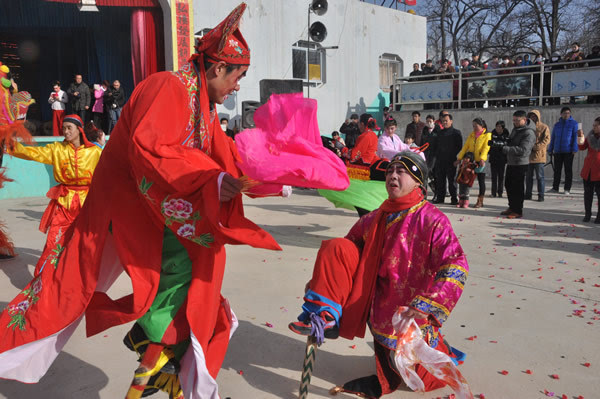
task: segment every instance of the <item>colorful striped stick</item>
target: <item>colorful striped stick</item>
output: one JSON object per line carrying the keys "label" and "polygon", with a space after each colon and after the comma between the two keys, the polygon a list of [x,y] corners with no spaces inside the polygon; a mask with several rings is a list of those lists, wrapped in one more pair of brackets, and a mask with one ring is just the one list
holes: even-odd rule
{"label": "colorful striped stick", "polygon": [[317,342],[315,336],[308,336],[306,346],[305,355],[302,373],[300,386],[299,391],[299,399],[306,399],[308,396],[308,391],[316,358]]}
{"label": "colorful striped stick", "polygon": [[135,371],[134,377],[126,396],[125,399],[140,399],[147,384],[151,376],[157,372],[157,368],[160,370],[164,364],[158,365],[161,354],[164,347],[160,344],[150,343],[147,348],[143,356],[139,367]]}

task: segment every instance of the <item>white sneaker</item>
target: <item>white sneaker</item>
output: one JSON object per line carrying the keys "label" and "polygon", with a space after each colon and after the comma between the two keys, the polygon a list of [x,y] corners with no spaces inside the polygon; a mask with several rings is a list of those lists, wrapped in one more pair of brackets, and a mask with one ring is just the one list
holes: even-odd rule
{"label": "white sneaker", "polygon": [[566,190],[564,191],[564,195],[570,195],[570,191]]}

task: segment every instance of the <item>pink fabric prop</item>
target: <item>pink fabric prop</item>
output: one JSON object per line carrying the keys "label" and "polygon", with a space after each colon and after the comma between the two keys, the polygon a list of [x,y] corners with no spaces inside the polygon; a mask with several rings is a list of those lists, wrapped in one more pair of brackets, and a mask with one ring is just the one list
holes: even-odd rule
{"label": "pink fabric prop", "polygon": [[267,103],[256,110],[254,117],[256,128],[245,130],[234,137],[242,162],[237,164],[248,177],[261,182],[313,188],[336,190],[345,190],[349,185],[349,180],[344,163],[332,152],[322,145],[317,120],[317,100],[303,98],[301,93],[272,95]]}
{"label": "pink fabric prop", "polygon": [[409,307],[399,307],[397,313],[393,316],[392,323],[394,327],[398,332],[398,341],[394,360],[399,373],[408,387],[417,392],[424,392],[424,383],[415,371],[415,365],[420,364],[430,373],[437,378],[445,382],[453,389],[458,399],[473,399],[474,397],[466,380],[459,371],[448,355],[430,347],[423,339],[420,329],[413,318],[408,318],[401,316]]}

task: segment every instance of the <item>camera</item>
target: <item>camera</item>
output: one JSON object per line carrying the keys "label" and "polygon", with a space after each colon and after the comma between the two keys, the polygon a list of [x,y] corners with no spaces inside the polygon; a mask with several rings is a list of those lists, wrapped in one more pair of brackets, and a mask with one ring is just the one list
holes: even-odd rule
{"label": "camera", "polygon": [[500,138],[492,138],[492,139],[488,141],[488,145],[493,148],[502,148],[508,145],[508,140]]}

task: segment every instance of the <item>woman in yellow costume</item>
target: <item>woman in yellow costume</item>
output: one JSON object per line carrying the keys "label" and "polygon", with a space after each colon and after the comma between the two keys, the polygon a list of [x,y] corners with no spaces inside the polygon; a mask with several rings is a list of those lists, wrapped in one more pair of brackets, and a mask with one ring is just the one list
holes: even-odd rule
{"label": "woman in yellow costume", "polygon": [[[101,149],[88,141],[83,130],[83,123],[78,115],[69,115],[64,118],[62,129],[65,140],[61,142],[54,142],[42,147],[25,146],[14,140],[9,149],[9,154],[22,159],[35,161],[53,166],[54,178],[59,184],[48,191],[47,195],[51,200],[40,222],[40,231],[48,234],[44,251],[51,250],[55,251],[57,255],[61,252],[64,244],[64,235],[66,231],[78,215],[87,195],[94,171],[101,155]],[[34,273],[36,276],[40,273],[44,265],[38,264]]]}

